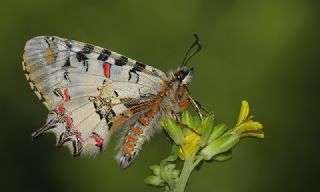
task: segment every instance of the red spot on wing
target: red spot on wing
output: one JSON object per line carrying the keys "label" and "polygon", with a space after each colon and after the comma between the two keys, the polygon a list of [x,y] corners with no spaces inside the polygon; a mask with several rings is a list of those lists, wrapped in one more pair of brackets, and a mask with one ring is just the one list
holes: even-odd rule
{"label": "red spot on wing", "polygon": [[68,127],[72,128],[73,127],[71,119],[68,117],[66,119],[66,123]]}
{"label": "red spot on wing", "polygon": [[102,145],[103,142],[101,138],[94,134],[92,134],[92,138],[94,138],[98,145]]}
{"label": "red spot on wing", "polygon": [[69,99],[68,88],[67,88],[65,89],[64,90],[64,99],[66,102],[69,101],[70,97]]}
{"label": "red spot on wing", "polygon": [[78,138],[79,138],[81,142],[82,142],[86,141],[81,137],[81,131],[80,133],[77,129],[75,132],[75,133],[77,137]]}
{"label": "red spot on wing", "polygon": [[65,110],[63,106],[62,105],[58,105],[57,107],[57,111],[61,113],[65,113]]}
{"label": "red spot on wing", "polygon": [[109,63],[105,63],[103,66],[104,70],[104,73],[105,77],[109,78],[110,76],[110,64]]}

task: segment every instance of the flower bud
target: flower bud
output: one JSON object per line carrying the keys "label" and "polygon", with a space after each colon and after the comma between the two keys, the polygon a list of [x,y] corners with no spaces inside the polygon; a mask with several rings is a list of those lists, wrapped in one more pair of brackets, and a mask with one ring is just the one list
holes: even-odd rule
{"label": "flower bud", "polygon": [[161,179],[167,182],[173,179],[176,179],[179,175],[180,171],[176,169],[175,170],[176,164],[172,163],[169,164],[161,164],[160,171],[160,175]]}
{"label": "flower bud", "polygon": [[224,133],[226,132],[227,128],[228,127],[224,124],[220,124],[216,126],[213,129],[212,133],[209,138],[208,143],[210,143],[218,138]]}
{"label": "flower bud", "polygon": [[179,177],[181,171],[176,169],[172,171],[172,178],[174,178],[175,179]]}
{"label": "flower bud", "polygon": [[232,154],[231,151],[228,151],[217,155],[214,157],[213,158],[214,161],[218,161],[220,162],[230,160],[232,158]]}
{"label": "flower bud", "polygon": [[185,143],[185,139],[181,128],[174,120],[170,119],[167,119],[162,121],[162,124],[168,134],[173,140],[177,145],[183,145]]}
{"label": "flower bud", "polygon": [[213,130],[214,117],[215,116],[212,115],[208,116],[202,121],[201,130],[202,135],[200,141],[200,146],[203,147],[208,143],[209,137],[210,137]]}
{"label": "flower bud", "polygon": [[164,181],[158,176],[150,175],[152,176],[149,176],[144,180],[146,184],[155,186],[159,187],[157,186],[162,186],[164,185]]}
{"label": "flower bud", "polygon": [[227,133],[210,143],[204,148],[200,151],[200,155],[206,160],[210,160],[213,157],[221,153],[228,151],[234,147],[239,141],[240,137],[236,134],[228,133],[227,131]]}
{"label": "flower bud", "polygon": [[149,167],[154,175],[159,176],[160,174],[160,166],[156,164],[152,165]]}
{"label": "flower bud", "polygon": [[191,128],[194,128],[193,119],[193,118],[190,113],[191,112],[185,111],[182,113],[182,117],[181,120],[182,124],[186,125]]}

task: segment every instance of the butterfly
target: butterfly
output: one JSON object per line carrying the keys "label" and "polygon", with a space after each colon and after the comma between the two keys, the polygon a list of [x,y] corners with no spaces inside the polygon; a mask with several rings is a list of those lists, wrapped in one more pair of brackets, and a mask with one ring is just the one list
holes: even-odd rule
{"label": "butterfly", "polygon": [[[188,88],[193,76],[193,68],[188,68],[186,64],[192,56],[200,50],[201,46],[198,36],[194,35],[196,39],[188,50],[180,67],[176,70],[165,73],[158,69],[139,62],[107,49],[89,44],[53,36],[39,36],[28,40],[24,48],[23,61],[23,68],[27,79],[32,89],[38,97],[49,110],[47,120],[44,126],[32,134],[32,138],[37,138],[45,133],[53,132],[57,138],[56,146],[66,146],[74,156],[94,156],[103,152],[114,133],[123,132],[116,157],[118,164],[125,169],[130,165],[142,149],[144,143],[150,139],[153,134],[161,130],[160,121],[166,118],[173,118],[179,120],[181,112],[191,104],[200,110],[198,103],[193,99]],[[191,55],[191,49],[196,49]]]}

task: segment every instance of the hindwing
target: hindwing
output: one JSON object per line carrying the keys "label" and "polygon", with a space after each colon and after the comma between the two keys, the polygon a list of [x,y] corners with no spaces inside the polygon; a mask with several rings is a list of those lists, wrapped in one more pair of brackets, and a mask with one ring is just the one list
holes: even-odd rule
{"label": "hindwing", "polygon": [[85,154],[95,154],[104,149],[111,135],[119,128],[130,126],[138,118],[159,104],[158,100],[163,91],[163,87],[167,79],[166,75],[162,71],[106,49],[88,44],[52,36],[42,36],[31,39],[26,43],[25,50],[23,57],[23,65],[26,76],[33,90],[40,99],[48,108],[50,112],[45,126],[33,134],[35,138],[46,132],[53,132],[57,137],[57,146],[67,145],[72,151],[74,155]]}

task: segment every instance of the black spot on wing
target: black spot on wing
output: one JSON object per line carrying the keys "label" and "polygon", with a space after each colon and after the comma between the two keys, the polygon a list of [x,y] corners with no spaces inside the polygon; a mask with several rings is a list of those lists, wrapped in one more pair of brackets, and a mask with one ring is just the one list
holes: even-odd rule
{"label": "black spot on wing", "polygon": [[122,56],[116,60],[115,61],[115,65],[122,66],[126,65],[128,61],[128,58],[124,56]]}
{"label": "black spot on wing", "polygon": [[88,57],[83,53],[85,52],[80,51],[76,53],[76,57],[78,61],[78,62],[82,62],[88,60]]}
{"label": "black spot on wing", "polygon": [[89,44],[86,44],[82,49],[82,50],[76,53],[76,57],[78,61],[79,62],[83,62],[83,66],[84,66],[86,72],[87,72],[89,68],[88,61],[88,56],[87,58],[86,54],[90,54],[94,50],[94,46]]}
{"label": "black spot on wing", "polygon": [[140,72],[143,71],[146,67],[146,65],[142,63],[138,62],[136,62],[134,66],[129,72],[129,77],[128,81],[130,81],[133,75],[136,75],[137,79],[136,82],[140,81],[139,80],[139,74],[136,72]]}
{"label": "black spot on wing", "polygon": [[68,135],[64,132],[63,131],[60,135],[56,145],[58,147],[62,147],[63,144],[67,136]]}
{"label": "black spot on wing", "polygon": [[47,37],[44,39],[48,47],[50,48],[50,44],[48,40],[48,37]]}
{"label": "black spot on wing", "polygon": [[152,69],[152,73],[157,76],[160,76],[159,72],[155,69]]}
{"label": "black spot on wing", "polygon": [[142,63],[138,62],[136,62],[134,66],[131,70],[132,71],[139,71],[139,72],[143,71],[146,67],[146,65]]}
{"label": "black spot on wing", "polygon": [[93,52],[94,48],[94,46],[89,44],[87,44],[82,48],[82,52],[85,54],[91,54],[89,53]]}
{"label": "black spot on wing", "polygon": [[131,80],[134,75],[136,78],[135,84],[136,83],[140,82],[139,81],[139,73],[138,75],[136,71],[132,71],[132,68],[129,72],[129,76],[128,81],[132,81]]}
{"label": "black spot on wing", "polygon": [[84,45],[84,46],[81,51],[77,52],[76,55],[77,60],[80,62],[87,60],[88,60],[88,57],[84,54],[91,54],[89,53],[93,52],[94,48],[94,46],[89,44],[88,44]]}
{"label": "black spot on wing", "polygon": [[109,129],[112,127],[113,123],[113,122],[112,118],[116,116],[116,113],[111,109],[107,116],[105,118],[106,122],[108,126],[108,130]]}
{"label": "black spot on wing", "polygon": [[111,55],[111,51],[107,50],[108,49],[103,49],[97,59],[102,61],[106,61],[109,57]]}
{"label": "black spot on wing", "polygon": [[65,43],[65,44],[69,50],[72,48],[72,44],[71,44],[70,40],[67,40],[66,38]]}
{"label": "black spot on wing", "polygon": [[71,82],[69,75],[69,72],[67,71],[65,71],[63,75],[65,80],[69,82]]}
{"label": "black spot on wing", "polygon": [[69,57],[68,57],[65,62],[64,67],[70,67],[71,66],[70,59]]}
{"label": "black spot on wing", "polygon": [[63,99],[63,95],[61,89],[59,88],[55,88],[53,92],[55,96],[56,95],[57,97],[61,97],[59,98]]}

